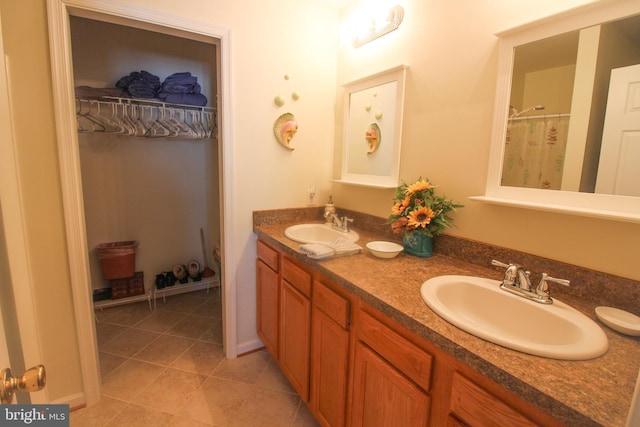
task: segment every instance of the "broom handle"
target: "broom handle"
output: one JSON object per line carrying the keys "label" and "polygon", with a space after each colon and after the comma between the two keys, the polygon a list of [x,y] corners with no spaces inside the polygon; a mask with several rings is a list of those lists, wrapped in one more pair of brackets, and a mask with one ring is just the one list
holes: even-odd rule
{"label": "broom handle", "polygon": [[202,251],[204,262],[204,267],[207,268],[208,268],[207,258],[206,255],[205,242],[204,237],[204,233],[202,228],[200,228],[200,234]]}

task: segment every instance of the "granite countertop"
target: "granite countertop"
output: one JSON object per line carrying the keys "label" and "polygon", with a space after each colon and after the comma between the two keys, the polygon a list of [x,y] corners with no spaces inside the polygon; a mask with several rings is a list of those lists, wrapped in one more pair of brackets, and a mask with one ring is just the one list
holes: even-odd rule
{"label": "granite countertop", "polygon": [[[295,222],[254,221],[254,230],[257,235],[284,252],[305,263],[348,291],[386,314],[432,343],[532,404],[571,426],[625,426],[640,365],[640,339],[622,335],[601,324],[609,340],[609,351],[597,359],[582,361],[565,361],[533,356],[490,343],[465,332],[450,324],[440,317],[425,304],[420,295],[420,286],[429,278],[450,274],[480,276],[500,280],[504,277],[498,270],[473,264],[453,257],[436,253],[430,258],[419,258],[403,253],[392,259],[378,259],[365,248],[366,242],[382,239],[379,233],[352,227],[360,236],[358,243],[364,250],[359,254],[320,261],[312,260],[297,251],[299,244],[284,236],[284,230]],[[555,293],[555,297],[581,311],[595,320],[594,303],[578,299],[574,295]],[[526,318],[516,320],[526,324]]]}

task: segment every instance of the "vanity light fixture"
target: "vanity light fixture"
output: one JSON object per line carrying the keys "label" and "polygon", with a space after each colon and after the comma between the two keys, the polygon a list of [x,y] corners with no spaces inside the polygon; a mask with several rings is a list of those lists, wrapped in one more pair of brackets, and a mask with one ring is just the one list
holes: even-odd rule
{"label": "vanity light fixture", "polygon": [[380,22],[375,18],[371,18],[369,27],[361,34],[355,36],[352,41],[352,45],[357,48],[388,33],[397,29],[400,25],[404,16],[404,7],[397,5],[390,9],[386,18]]}

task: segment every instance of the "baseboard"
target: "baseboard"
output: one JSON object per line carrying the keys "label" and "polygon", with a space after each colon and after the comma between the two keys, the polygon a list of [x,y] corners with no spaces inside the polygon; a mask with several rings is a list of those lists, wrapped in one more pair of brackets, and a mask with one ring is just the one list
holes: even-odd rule
{"label": "baseboard", "polygon": [[264,347],[264,345],[260,339],[255,339],[255,340],[243,342],[237,346],[237,355],[240,356],[244,354],[249,353],[262,348]]}
{"label": "baseboard", "polygon": [[75,393],[77,394],[68,395],[50,402],[52,404],[65,404],[69,405],[70,409],[73,410],[78,409],[86,405],[86,401],[84,393]]}

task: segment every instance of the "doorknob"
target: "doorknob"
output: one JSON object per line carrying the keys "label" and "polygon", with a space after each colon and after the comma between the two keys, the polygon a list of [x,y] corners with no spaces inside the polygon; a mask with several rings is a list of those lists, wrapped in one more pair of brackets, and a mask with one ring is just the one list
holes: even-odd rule
{"label": "doorknob", "polygon": [[38,365],[28,370],[18,377],[12,377],[10,368],[1,369],[0,374],[0,402],[3,404],[10,404],[14,394],[17,390],[21,390],[31,392],[42,390],[46,383],[46,376],[45,367],[42,365]]}

